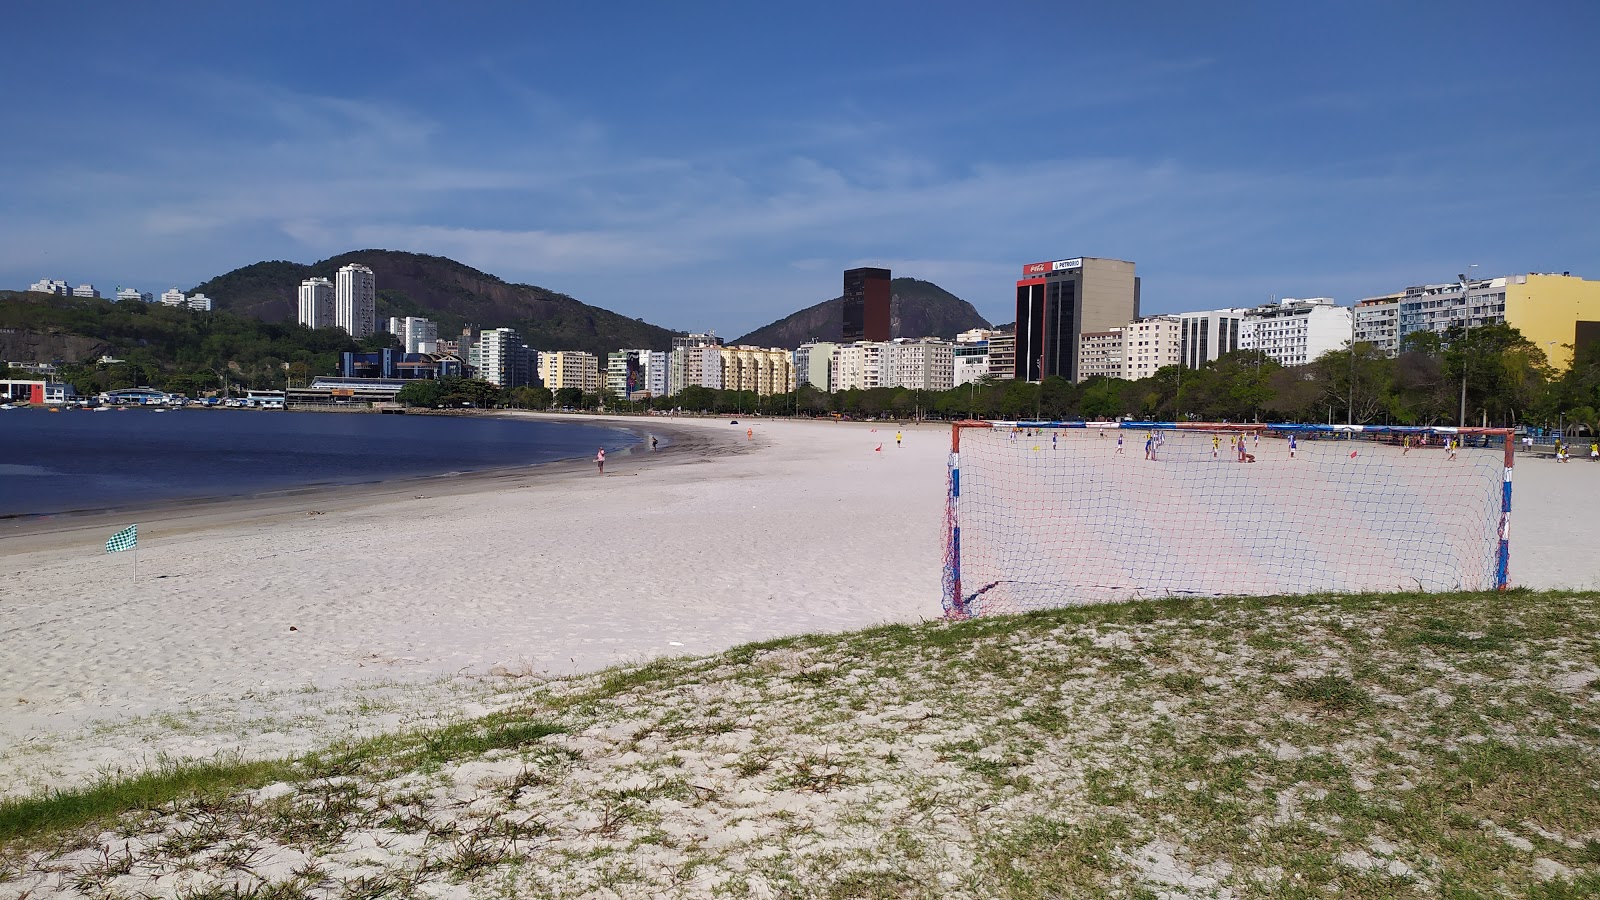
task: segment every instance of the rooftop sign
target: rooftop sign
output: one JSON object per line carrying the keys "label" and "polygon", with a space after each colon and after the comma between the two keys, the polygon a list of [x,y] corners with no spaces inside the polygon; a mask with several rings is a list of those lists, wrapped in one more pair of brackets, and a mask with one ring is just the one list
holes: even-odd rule
{"label": "rooftop sign", "polygon": [[1059,271],[1082,268],[1082,258],[1073,258],[1062,260],[1033,263],[1023,266],[1023,275],[1039,275]]}

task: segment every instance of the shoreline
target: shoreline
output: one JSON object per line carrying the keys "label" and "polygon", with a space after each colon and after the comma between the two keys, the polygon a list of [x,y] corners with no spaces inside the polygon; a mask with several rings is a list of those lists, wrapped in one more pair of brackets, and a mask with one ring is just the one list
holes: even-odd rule
{"label": "shoreline", "polygon": [[[516,479],[565,477],[587,469],[593,462],[587,457],[568,457],[523,465],[499,466],[475,470],[414,475],[359,482],[322,482],[245,494],[187,498],[91,509],[0,516],[0,558],[44,548],[44,539],[75,535],[81,532],[124,527],[130,517],[139,517],[139,525],[208,527],[284,515],[316,502],[319,512],[344,511],[388,500],[405,499],[426,488],[429,496],[461,496],[506,487]],[[608,462],[655,465],[668,463],[698,449],[701,439],[693,429],[673,428],[670,422],[654,430],[621,417],[575,416],[511,410],[475,414],[485,418],[523,419],[527,418],[616,429],[632,433],[641,443],[609,454]],[[652,431],[665,439],[655,451],[646,447]]]}

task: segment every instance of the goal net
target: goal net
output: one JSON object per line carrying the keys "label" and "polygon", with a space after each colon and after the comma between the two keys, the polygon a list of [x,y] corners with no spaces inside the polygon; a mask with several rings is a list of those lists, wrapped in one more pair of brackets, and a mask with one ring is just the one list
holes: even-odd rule
{"label": "goal net", "polygon": [[958,617],[1133,598],[1289,594],[1318,592],[1479,590],[1506,587],[1513,441],[1509,430],[1392,427],[1135,423],[963,422],[952,429],[945,536],[944,606],[947,616]]}

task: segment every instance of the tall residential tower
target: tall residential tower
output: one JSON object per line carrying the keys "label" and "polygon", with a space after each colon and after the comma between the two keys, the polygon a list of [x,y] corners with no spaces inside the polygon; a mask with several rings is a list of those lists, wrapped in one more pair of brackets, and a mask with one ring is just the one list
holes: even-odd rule
{"label": "tall residential tower", "polygon": [[891,339],[891,271],[883,268],[856,268],[844,271],[843,314],[842,340],[846,343],[858,341],[886,341]]}
{"label": "tall residential tower", "polygon": [[336,280],[334,325],[344,328],[353,338],[361,339],[372,335],[376,332],[375,279],[372,269],[361,265],[351,264],[338,269]]}

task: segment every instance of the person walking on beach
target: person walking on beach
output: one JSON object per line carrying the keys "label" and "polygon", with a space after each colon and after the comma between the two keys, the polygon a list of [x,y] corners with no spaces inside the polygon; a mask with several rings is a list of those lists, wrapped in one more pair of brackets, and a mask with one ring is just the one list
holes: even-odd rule
{"label": "person walking on beach", "polygon": [[1155,460],[1156,437],[1153,431],[1147,438],[1145,446],[1145,460]]}
{"label": "person walking on beach", "polygon": [[1411,438],[1409,434],[1403,437],[1403,446],[1402,455],[1404,456],[1408,455],[1411,448]]}
{"label": "person walking on beach", "polygon": [[658,442],[658,438],[652,434],[650,441],[651,449],[654,450],[657,448]]}
{"label": "person walking on beach", "polygon": [[1212,454],[1214,460],[1219,459],[1220,445],[1220,436],[1216,435],[1213,435],[1212,440]]}
{"label": "person walking on beach", "polygon": [[1120,432],[1117,438],[1115,451],[1114,455],[1123,455],[1124,451],[1124,437]]}
{"label": "person walking on beach", "polygon": [[901,432],[897,430],[895,437],[897,447],[900,447],[902,443],[902,436]]}
{"label": "person walking on beach", "polygon": [[747,428],[747,441],[753,440],[753,428]]}
{"label": "person walking on beach", "polygon": [[1293,434],[1289,434],[1288,445],[1290,458],[1293,459],[1296,457],[1297,445],[1297,437]]}
{"label": "person walking on beach", "polygon": [[1600,461],[1600,442],[1592,442],[1591,444],[1589,458],[1593,461]]}
{"label": "person walking on beach", "polygon": [[1457,449],[1459,445],[1459,438],[1452,438],[1447,441],[1446,447],[1447,453],[1447,460],[1454,461],[1457,457]]}
{"label": "person walking on beach", "polygon": [[605,462],[605,452],[602,446],[598,451],[596,459],[598,472],[602,476]]}

